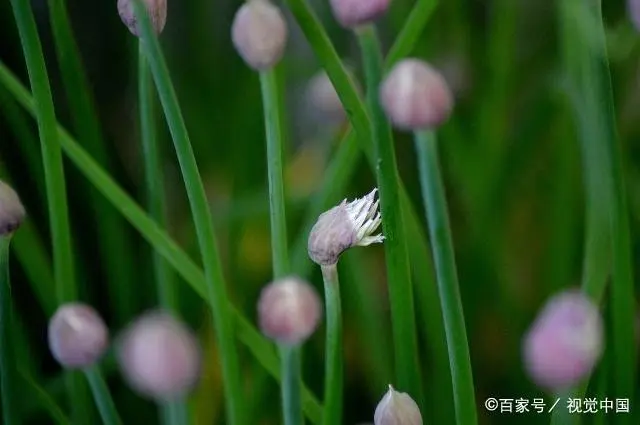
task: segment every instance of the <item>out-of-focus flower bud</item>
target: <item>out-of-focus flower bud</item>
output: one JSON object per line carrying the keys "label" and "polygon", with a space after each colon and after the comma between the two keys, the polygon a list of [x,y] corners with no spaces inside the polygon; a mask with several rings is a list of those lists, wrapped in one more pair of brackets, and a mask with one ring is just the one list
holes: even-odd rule
{"label": "out-of-focus flower bud", "polygon": [[390,0],[330,0],[330,4],[335,18],[344,28],[353,28],[373,22],[386,12],[390,4]]}
{"label": "out-of-focus flower bud", "polygon": [[86,368],[96,363],[104,353],[108,346],[108,329],[100,316],[92,307],[79,303],[70,303],[60,306],[49,322],[48,331],[48,338],[50,350],[54,358],[65,368],[74,369]]}
{"label": "out-of-focus flower bud", "polygon": [[[140,0],[146,8],[150,20],[156,34],[160,34],[165,27],[167,15],[167,0]],[[132,34],[139,36],[140,34],[138,23],[138,20],[135,14],[133,2],[135,0],[118,0],[117,5],[118,11],[122,21],[128,28]]]}
{"label": "out-of-focus flower bud", "polygon": [[0,237],[8,235],[14,232],[22,223],[26,214],[23,206],[16,192],[7,184],[0,180]]}
{"label": "out-of-focus flower bud", "polygon": [[321,71],[309,80],[307,88],[307,94],[306,98],[318,115],[325,121],[331,123],[338,123],[344,121],[346,117],[345,111],[341,101],[335,89],[326,72]]}
{"label": "out-of-focus flower bud", "polygon": [[374,415],[374,421],[375,425],[422,425],[422,418],[419,408],[415,402],[408,394],[394,390],[390,384],[389,389],[377,406]]}

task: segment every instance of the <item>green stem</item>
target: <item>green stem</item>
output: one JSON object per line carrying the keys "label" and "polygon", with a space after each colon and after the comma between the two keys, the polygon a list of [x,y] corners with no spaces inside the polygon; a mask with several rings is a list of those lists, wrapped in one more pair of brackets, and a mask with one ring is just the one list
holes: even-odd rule
{"label": "green stem", "polygon": [[300,347],[296,347],[281,345],[279,352],[280,352],[282,376],[281,391],[283,404],[284,425],[302,425],[304,422],[302,415],[301,388],[302,379]]}
{"label": "green stem", "polygon": [[[11,0],[13,12],[20,36],[27,68],[35,102],[35,109],[40,137],[44,169],[53,253],[57,298],[59,303],[75,300],[77,296],[72,250],[71,236],[65,179],[61,151],[57,131],[57,124],[48,76],[36,25],[29,0]],[[68,378],[70,398],[73,402],[74,419],[81,423],[91,423],[86,401],[87,397],[83,382],[77,374],[70,373]]]}
{"label": "green stem", "polygon": [[454,403],[456,412],[457,424],[464,425],[477,424],[477,416],[472,372],[461,298],[460,294],[445,193],[439,165],[436,137],[432,132],[423,131],[415,133],[415,141],[420,173],[420,179],[430,235],[444,322],[452,376]]}
{"label": "green stem", "polygon": [[30,398],[45,410],[46,410],[51,420],[57,425],[71,425],[71,421],[67,418],[65,414],[52,396],[38,384],[34,378],[25,370],[19,369],[20,376],[24,383],[25,387],[29,389]]}
{"label": "green stem", "polygon": [[86,369],[84,372],[90,386],[104,425],[121,425],[122,422],[119,416],[107,385],[101,373],[98,365],[94,365]]}
{"label": "green stem", "polygon": [[0,235],[0,379],[0,387],[2,399],[2,412],[3,424],[8,425],[16,425],[20,423],[20,419],[18,415],[18,411],[15,386],[16,380],[16,361],[14,353],[14,346],[12,335],[13,312],[9,271],[9,250],[11,238],[11,234],[7,235]]}
{"label": "green stem", "polygon": [[189,414],[187,404],[184,399],[180,399],[175,401],[170,401],[162,404],[161,409],[161,416],[164,424],[187,425],[190,423]]}
{"label": "green stem", "polygon": [[243,424],[243,399],[240,371],[233,333],[228,297],[226,291],[211,214],[186,127],[161,49],[144,6],[140,0],[136,0],[133,5],[139,24],[145,52],[151,69],[174,143],[191,208],[204,266],[207,285],[207,297],[210,302],[221,362],[221,367],[224,384],[226,411],[229,425]]}
{"label": "green stem", "polygon": [[325,289],[326,327],[327,332],[326,341],[324,402],[325,406],[323,418],[323,425],[342,424],[343,372],[342,321],[340,290],[337,265],[321,266]]}
{"label": "green stem", "polygon": [[[176,242],[147,215],[144,211],[93,159],[69,134],[64,128],[58,125],[58,133],[62,147],[70,160],[77,166],[79,170],[148,242],[174,269],[193,289],[201,298],[210,303],[206,295],[206,282],[203,272]],[[231,305],[231,312],[235,320],[235,328],[238,339],[244,343],[256,359],[276,380],[280,381],[279,363],[272,344],[263,337],[241,312]],[[15,98],[31,115],[35,115],[35,104],[33,99],[12,73],[0,61],[0,81],[12,94]],[[303,385],[302,396],[304,410],[308,418],[315,424],[319,424],[322,413],[322,407],[312,393]]]}
{"label": "green stem", "polygon": [[380,194],[380,206],[383,222],[388,283],[391,309],[396,368],[397,383],[398,388],[409,393],[416,400],[420,406],[424,406],[423,394],[419,370],[415,316],[407,246],[404,238],[405,232],[403,214],[400,204],[400,182],[397,168],[391,128],[379,102],[379,87],[382,77],[382,56],[374,26],[366,26],[358,31],[358,39],[362,51],[367,87],[367,100],[372,121],[373,137],[377,177]]}

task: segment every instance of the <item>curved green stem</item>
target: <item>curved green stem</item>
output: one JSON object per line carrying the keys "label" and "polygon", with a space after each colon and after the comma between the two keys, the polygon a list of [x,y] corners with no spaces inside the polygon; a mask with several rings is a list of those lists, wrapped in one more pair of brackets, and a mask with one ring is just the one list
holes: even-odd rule
{"label": "curved green stem", "polygon": [[444,322],[452,376],[454,403],[458,425],[477,425],[477,416],[472,372],[462,304],[459,288],[445,193],[441,175],[438,157],[437,143],[434,133],[424,131],[415,133],[415,141],[420,173],[420,179],[430,235]]}
{"label": "curved green stem", "polygon": [[343,373],[342,320],[340,290],[337,265],[326,266],[321,266],[324,283],[326,316],[326,326],[327,334],[326,338],[324,400],[325,406],[322,425],[342,424]]}
{"label": "curved green stem", "polygon": [[400,203],[400,182],[397,168],[391,128],[379,102],[379,87],[382,77],[382,60],[381,51],[374,26],[366,26],[358,31],[358,39],[362,52],[367,85],[367,100],[372,122],[374,149],[377,166],[376,170],[380,196],[380,208],[383,220],[388,283],[392,321],[396,368],[397,383],[398,388],[409,393],[417,401],[420,406],[424,406],[422,386],[419,370],[413,291],[410,279],[409,257],[406,243],[403,213]]}
{"label": "curved green stem", "polygon": [[3,424],[8,425],[16,425],[20,423],[20,419],[18,415],[18,411],[15,386],[16,380],[16,366],[14,351],[14,345],[12,337],[13,309],[11,295],[11,288],[9,274],[9,251],[11,235],[0,235],[0,388],[2,399],[2,412]]}
{"label": "curved green stem", "polygon": [[102,419],[104,425],[121,425],[122,422],[119,416],[107,385],[101,373],[98,365],[94,365],[85,370],[84,372],[93,393],[94,398]]}
{"label": "curved green stem", "polygon": [[184,121],[165,61],[144,5],[140,0],[136,0],[133,6],[138,19],[144,48],[156,85],[174,143],[191,208],[204,266],[207,285],[207,297],[212,308],[212,313],[221,360],[221,368],[224,384],[227,419],[230,425],[243,424],[243,399],[240,372],[233,333],[228,300],[211,216],[207,199]]}

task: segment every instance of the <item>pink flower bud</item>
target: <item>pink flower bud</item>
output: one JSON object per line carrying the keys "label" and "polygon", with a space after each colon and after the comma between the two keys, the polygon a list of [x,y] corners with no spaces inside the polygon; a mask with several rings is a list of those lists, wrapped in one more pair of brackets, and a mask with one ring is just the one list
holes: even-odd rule
{"label": "pink flower bud", "polygon": [[48,338],[50,350],[56,361],[66,368],[73,369],[85,368],[92,365],[98,361],[105,351],[108,345],[108,329],[99,314],[90,306],[78,303],[69,303],[60,306],[49,322],[48,331]]}
{"label": "pink flower bud", "polygon": [[262,290],[258,304],[258,315],[260,328],[265,335],[277,342],[292,345],[302,344],[316,329],[321,317],[321,302],[314,288],[308,283],[296,277],[287,277],[270,283]]}
{"label": "pink flower bud", "polygon": [[631,21],[636,31],[640,31],[640,0],[627,0],[627,9],[629,16],[630,21]]}
{"label": "pink flower bud", "polygon": [[329,78],[325,71],[321,71],[310,80],[307,87],[307,98],[317,115],[323,121],[330,123],[338,123],[344,121],[346,117],[344,108],[335,88]]}
{"label": "pink flower bud", "polygon": [[391,122],[400,129],[409,130],[432,129],[444,123],[450,116],[453,106],[453,97],[446,82],[439,72],[423,61],[416,59],[405,59],[396,64],[382,83],[380,90],[380,97],[382,106]]}
{"label": "pink flower bud", "polygon": [[330,4],[336,19],[344,28],[352,28],[369,23],[373,22],[386,12],[390,4],[390,0],[330,0]]}
{"label": "pink flower bud", "polygon": [[152,312],[144,315],[130,325],[119,339],[117,357],[124,377],[130,386],[137,392],[154,400],[162,402],[179,398],[189,392],[195,385],[199,378],[201,367],[201,357],[199,345],[195,337],[187,327],[168,314],[160,312]]}
{"label": "pink flower bud", "polygon": [[408,394],[395,391],[393,387],[389,384],[389,389],[377,406],[374,415],[374,425],[422,425],[422,418],[419,408],[415,402]]}
{"label": "pink flower bud", "polygon": [[[167,0],[141,0],[145,6],[156,34],[160,34],[165,27],[167,15]],[[138,23],[134,10],[133,0],[118,0],[117,5],[119,14],[123,22],[128,28],[132,34],[139,36],[140,34]]]}
{"label": "pink flower bud", "polygon": [[556,392],[566,389],[576,384],[590,373],[601,355],[603,348],[603,323],[597,306],[584,294],[577,290],[568,290],[555,296],[545,305],[525,337],[523,346],[525,367],[533,381],[541,387]]}
{"label": "pink flower bud", "polygon": [[16,192],[7,184],[0,180],[0,237],[11,234],[20,226],[24,219],[26,212]]}
{"label": "pink flower bud", "polygon": [[258,71],[270,69],[278,63],[282,57],[286,46],[288,32],[285,20],[279,8],[267,0],[249,0],[240,7],[236,14],[232,26],[232,40],[236,49],[248,66]]}

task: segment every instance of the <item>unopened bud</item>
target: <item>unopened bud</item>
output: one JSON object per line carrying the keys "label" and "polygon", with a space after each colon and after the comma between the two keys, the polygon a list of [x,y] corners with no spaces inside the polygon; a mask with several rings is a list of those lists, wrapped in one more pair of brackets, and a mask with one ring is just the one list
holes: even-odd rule
{"label": "unopened bud", "polygon": [[419,408],[414,400],[406,393],[396,391],[390,384],[389,389],[376,408],[374,416],[374,425],[422,425],[422,418]]}
{"label": "unopened bud", "polygon": [[636,31],[640,31],[640,0],[627,0],[627,9],[629,16],[630,21],[631,21]]}
{"label": "unopened bud", "polygon": [[195,337],[187,327],[168,314],[159,312],[152,312],[144,315],[128,326],[118,341],[117,356],[120,367],[124,377],[130,386],[140,394],[160,402],[173,400],[181,397],[188,393],[195,385],[199,378],[201,367],[201,355],[199,345]]}
{"label": "unopened bud", "polygon": [[346,116],[344,108],[335,88],[329,78],[325,71],[321,71],[310,80],[307,87],[307,99],[322,120],[332,123],[345,121]]}
{"label": "unopened bud", "polygon": [[277,342],[292,345],[298,345],[305,341],[316,329],[322,315],[320,298],[312,286],[307,282],[296,277],[287,277],[275,281],[269,284],[262,290],[258,304],[258,315],[260,328],[265,335]]}
{"label": "unopened bud", "polygon": [[248,66],[258,71],[270,69],[278,63],[282,57],[286,46],[288,30],[285,20],[279,8],[267,0],[249,0],[240,7],[236,14],[232,26],[232,40],[236,49]]}
{"label": "unopened bud", "polygon": [[16,192],[7,184],[0,180],[0,237],[6,236],[14,232],[22,223],[26,214],[23,206]]}
{"label": "unopened bud", "polygon": [[[140,0],[146,8],[150,20],[156,34],[160,34],[165,27],[167,15],[167,0]],[[140,32],[138,20],[135,14],[135,9],[133,3],[134,0],[118,0],[117,5],[118,11],[122,21],[128,28],[132,34],[139,36]]]}
{"label": "unopened bud", "polygon": [[380,97],[382,106],[391,122],[398,128],[411,131],[425,129],[431,129],[442,125],[449,117],[453,107],[453,97],[445,80],[440,73],[423,61],[416,59],[405,59],[396,64],[384,80],[380,89]]}
{"label": "unopened bud", "polygon": [[354,28],[358,26],[373,22],[386,12],[390,4],[390,0],[330,0],[330,4],[336,19],[344,28]]}
{"label": "unopened bud", "polygon": [[336,264],[340,255],[347,249],[354,246],[367,246],[371,244],[383,242],[384,238],[381,234],[373,235],[382,221],[381,215],[378,211],[379,200],[375,200],[376,188],[366,196],[348,203],[346,199],[339,205],[321,214],[316,223],[311,230],[308,241],[308,252],[311,259],[319,265],[331,265]]}
{"label": "unopened bud", "polygon": [[79,303],[70,303],[60,306],[49,322],[48,331],[48,338],[50,350],[56,361],[66,368],[73,369],[85,368],[96,363],[104,353],[108,345],[108,329],[100,316],[92,307]]}
{"label": "unopened bud", "polygon": [[603,325],[601,316],[597,307],[586,295],[577,290],[568,290],[552,298],[542,310],[525,337],[523,345],[525,366],[532,380],[541,387],[556,392],[564,390],[576,384],[590,373],[601,356],[603,348]]}

